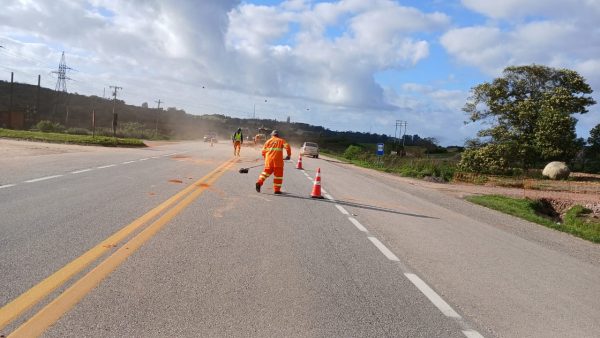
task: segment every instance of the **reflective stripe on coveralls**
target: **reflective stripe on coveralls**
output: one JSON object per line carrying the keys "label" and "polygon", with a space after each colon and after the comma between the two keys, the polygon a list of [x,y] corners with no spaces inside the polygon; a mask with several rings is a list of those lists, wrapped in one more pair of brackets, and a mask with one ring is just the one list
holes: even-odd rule
{"label": "reflective stripe on coveralls", "polygon": [[273,168],[265,168],[264,170],[259,177],[258,182],[261,186],[262,186],[265,180],[273,173],[274,173],[273,187],[274,191],[281,191],[281,189],[283,181],[283,174],[284,168],[282,167],[277,167]]}

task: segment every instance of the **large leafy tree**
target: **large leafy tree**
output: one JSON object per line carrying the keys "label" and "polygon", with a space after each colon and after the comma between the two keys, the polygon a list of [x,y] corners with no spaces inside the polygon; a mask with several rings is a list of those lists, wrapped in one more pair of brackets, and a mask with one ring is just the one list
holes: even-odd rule
{"label": "large leafy tree", "polygon": [[596,103],[591,96],[592,90],[583,77],[574,71],[566,69],[556,69],[540,65],[508,66],[500,77],[472,88],[471,95],[463,109],[468,114],[471,122],[480,122],[489,127],[478,132],[479,139],[471,142],[460,163],[464,169],[476,171],[489,171],[502,172],[512,167],[529,168],[542,161],[557,160],[569,161],[575,157],[579,146],[576,138],[575,129],[576,120],[572,115],[577,113],[582,114],[588,112],[587,107]]}

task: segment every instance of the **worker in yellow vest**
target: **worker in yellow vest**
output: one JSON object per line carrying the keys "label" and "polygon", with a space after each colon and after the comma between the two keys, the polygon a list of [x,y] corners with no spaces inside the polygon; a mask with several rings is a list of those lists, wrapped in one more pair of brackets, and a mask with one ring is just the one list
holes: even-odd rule
{"label": "worker in yellow vest", "polygon": [[232,135],[232,140],[234,147],[234,156],[240,156],[241,145],[243,142],[243,136],[241,128],[238,128],[236,132]]}

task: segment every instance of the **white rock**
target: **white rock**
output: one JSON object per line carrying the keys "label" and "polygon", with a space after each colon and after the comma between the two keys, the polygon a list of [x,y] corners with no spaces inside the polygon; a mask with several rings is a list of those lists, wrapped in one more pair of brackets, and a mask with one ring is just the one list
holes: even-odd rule
{"label": "white rock", "polygon": [[564,179],[568,178],[570,174],[570,170],[566,164],[567,163],[557,161],[553,161],[546,165],[543,170],[542,175],[551,179],[556,180]]}

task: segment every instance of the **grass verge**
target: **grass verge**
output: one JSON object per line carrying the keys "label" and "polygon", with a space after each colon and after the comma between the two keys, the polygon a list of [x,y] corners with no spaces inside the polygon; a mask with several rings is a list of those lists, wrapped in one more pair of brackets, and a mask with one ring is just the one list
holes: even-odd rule
{"label": "grass verge", "polygon": [[496,195],[483,195],[481,196],[472,196],[465,198],[471,202],[477,204],[539,224],[564,232],[566,232],[595,243],[600,243],[600,223],[585,217],[590,211],[577,204],[569,209],[561,221],[557,222],[541,214],[541,211],[547,208],[541,201],[508,197]]}
{"label": "grass verge", "polygon": [[31,131],[13,130],[0,128],[0,137],[5,138],[28,140],[55,143],[63,143],[85,145],[89,145],[129,147],[144,147],[146,146],[141,139],[123,138],[117,138],[102,136],[81,135],[77,135],[57,133],[50,133]]}
{"label": "grass verge", "polygon": [[439,160],[434,159],[416,158],[403,158],[395,156],[387,155],[379,159],[374,155],[362,154],[354,158],[350,158],[325,150],[320,150],[323,154],[341,161],[362,167],[399,175],[399,176],[417,178],[422,179],[428,176],[438,178],[440,182],[449,182],[452,178],[454,174],[454,170],[453,166]]}

